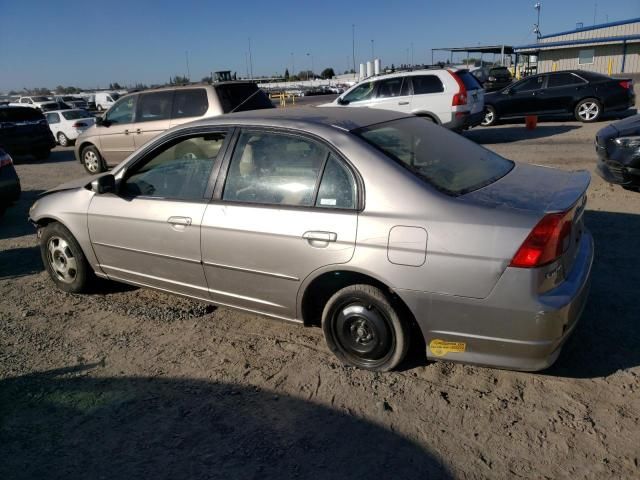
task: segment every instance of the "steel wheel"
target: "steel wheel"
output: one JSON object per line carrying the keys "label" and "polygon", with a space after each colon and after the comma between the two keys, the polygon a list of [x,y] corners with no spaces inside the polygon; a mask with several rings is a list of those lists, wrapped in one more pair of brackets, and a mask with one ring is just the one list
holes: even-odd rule
{"label": "steel wheel", "polygon": [[68,146],[68,139],[64,133],[60,132],[59,134],[58,132],[58,142],[60,146],[64,147]]}
{"label": "steel wheel", "polygon": [[93,150],[86,150],[84,153],[84,164],[86,169],[91,173],[98,173],[100,170],[100,160],[97,155]]}
{"label": "steel wheel", "polygon": [[52,236],[47,243],[47,258],[52,271],[60,281],[69,284],[73,283],[76,278],[78,270],[76,259],[69,245],[65,239],[57,236]]}

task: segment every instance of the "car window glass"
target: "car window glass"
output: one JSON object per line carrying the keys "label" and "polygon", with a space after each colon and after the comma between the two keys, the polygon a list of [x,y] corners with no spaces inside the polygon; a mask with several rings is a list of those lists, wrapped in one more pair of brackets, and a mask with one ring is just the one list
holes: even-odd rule
{"label": "car window glass", "polygon": [[408,96],[413,95],[413,91],[411,77],[407,76],[409,77],[403,77],[403,81],[401,89],[401,96]]}
{"label": "car window glass", "polygon": [[105,118],[108,122],[116,124],[127,124],[133,122],[134,110],[135,112],[136,95],[121,98],[107,113]]}
{"label": "car window glass", "polygon": [[301,137],[279,134],[256,132],[244,132],[240,137],[229,167],[223,194],[223,200],[254,203],[308,206],[313,206],[315,187],[322,167],[328,154],[328,150],[319,144]]}
{"label": "car window glass", "polygon": [[46,116],[48,123],[52,124],[55,123],[59,123],[60,119],[59,120],[59,115],[56,113],[48,113]]}
{"label": "car window glass", "polygon": [[262,109],[273,108],[273,104],[265,92],[257,87],[255,83],[223,83],[215,87],[220,103],[225,113]]}
{"label": "car window glass", "polygon": [[548,88],[569,86],[584,83],[581,79],[574,75],[569,73],[558,73],[549,75],[547,86]]}
{"label": "car window glass", "polygon": [[333,155],[330,155],[325,168],[320,185],[316,202],[316,207],[329,208],[355,209],[356,205],[356,192],[355,181],[351,172],[347,167]]}
{"label": "car window glass", "polygon": [[215,160],[222,146],[226,133],[218,132],[179,140],[163,148],[141,164],[133,167],[132,173],[128,174],[121,188],[121,194],[130,197],[143,196],[148,197],[195,201],[203,199],[204,195]]}
{"label": "car window glass", "polygon": [[370,99],[373,93],[374,88],[375,84],[372,82],[366,82],[357,86],[343,97],[343,101],[344,100],[351,103]]}
{"label": "car window glass", "polygon": [[170,120],[173,97],[173,91],[160,91],[162,92],[147,93],[141,94],[138,100],[138,111],[136,115],[136,122],[141,122],[165,120]]}
{"label": "car window glass", "polygon": [[532,77],[524,80],[512,87],[512,92],[516,93],[520,92],[536,90],[540,88],[543,80],[543,76],[535,76],[537,77]]}
{"label": "car window glass", "polygon": [[379,81],[378,84],[377,94],[377,98],[386,98],[400,96],[401,94],[402,81],[402,77],[398,77]]}
{"label": "car window glass", "polygon": [[413,84],[414,95],[435,93],[439,93],[444,91],[444,87],[441,81],[437,76],[433,75],[413,76],[412,80]]}
{"label": "car window glass", "polygon": [[83,110],[69,110],[71,111],[62,112],[62,116],[67,120],[72,120],[84,118],[92,118],[91,114]]}
{"label": "car window glass", "polygon": [[191,89],[187,90],[176,90],[174,95],[172,115],[172,118],[179,118],[196,117],[204,115],[208,108],[208,103],[207,94],[205,89]]}

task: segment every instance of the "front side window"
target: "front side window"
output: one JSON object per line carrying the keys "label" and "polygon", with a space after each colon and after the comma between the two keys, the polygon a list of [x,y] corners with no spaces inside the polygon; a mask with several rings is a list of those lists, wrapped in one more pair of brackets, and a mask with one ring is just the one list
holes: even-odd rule
{"label": "front side window", "polygon": [[444,91],[444,87],[441,80],[437,76],[433,75],[415,76],[412,78],[413,84],[414,95],[423,94],[440,93]]}
{"label": "front side window", "polygon": [[378,83],[377,98],[383,98],[396,97],[401,95],[403,79],[400,77],[398,78],[393,78],[379,81]]}
{"label": "front side window", "polygon": [[593,64],[594,62],[594,53],[595,53],[594,49],[583,49],[579,51],[579,63],[580,65],[584,65]]}
{"label": "front side window", "polygon": [[355,130],[353,132],[397,162],[409,169],[413,173],[438,189],[452,195],[459,195],[473,191],[494,182],[508,173],[515,166],[512,162],[462,137],[442,129],[425,129],[423,119],[413,117],[386,122]]}
{"label": "front side window", "polygon": [[242,132],[230,164],[223,193],[223,200],[239,202],[269,204],[303,206],[313,206],[317,181],[329,151],[323,146],[313,141],[298,136],[260,132]]}
{"label": "front side window", "polygon": [[116,124],[127,124],[133,122],[137,95],[133,95],[120,99],[107,113],[105,118],[109,123]]}
{"label": "front side window", "polygon": [[138,101],[138,111],[136,115],[136,122],[141,122],[167,120],[171,118],[171,113],[173,98],[173,91],[164,91],[158,92],[141,94]]}
{"label": "front side window", "polygon": [[174,95],[172,117],[174,119],[179,118],[198,117],[204,115],[208,108],[208,101],[206,89],[189,89],[187,90],[176,90]]}
{"label": "front side window", "polygon": [[543,77],[541,76],[534,76],[536,77],[531,77],[522,81],[518,83],[511,88],[512,92],[517,93],[537,90],[541,88]]}
{"label": "front side window", "polygon": [[351,103],[361,101],[368,100],[372,97],[375,85],[375,82],[366,82],[357,86],[343,97],[342,100]]}
{"label": "front side window", "polygon": [[213,166],[223,144],[226,135],[225,131],[207,134],[181,139],[163,147],[146,161],[134,166],[132,172],[128,173],[121,187],[121,193],[128,197],[145,197],[180,200],[202,201],[206,190]]}
{"label": "front side window", "polygon": [[551,74],[548,79],[547,88],[562,87],[581,84],[585,82],[578,77],[570,73],[557,73],[555,74]]}

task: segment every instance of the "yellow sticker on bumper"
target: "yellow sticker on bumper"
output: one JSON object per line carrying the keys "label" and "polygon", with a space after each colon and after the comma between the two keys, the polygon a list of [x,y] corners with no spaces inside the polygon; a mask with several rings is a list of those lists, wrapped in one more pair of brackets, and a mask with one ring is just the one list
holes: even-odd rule
{"label": "yellow sticker on bumper", "polygon": [[454,342],[446,341],[438,339],[434,339],[429,343],[429,347],[431,351],[434,356],[444,356],[448,353],[461,353],[465,352],[466,348],[466,343],[462,342]]}

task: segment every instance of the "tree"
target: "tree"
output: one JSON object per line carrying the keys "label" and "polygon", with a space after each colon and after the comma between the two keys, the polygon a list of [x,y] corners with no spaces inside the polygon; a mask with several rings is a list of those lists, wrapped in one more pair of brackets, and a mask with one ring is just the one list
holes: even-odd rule
{"label": "tree", "polygon": [[285,81],[289,81],[290,75],[288,69],[289,68],[285,69],[284,77]]}
{"label": "tree", "polygon": [[333,68],[328,67],[330,68],[326,68],[322,71],[320,76],[324,79],[330,79],[334,77],[335,75]]}
{"label": "tree", "polygon": [[118,90],[122,89],[122,86],[117,82],[113,83],[110,83],[109,85],[109,89],[112,90]]}
{"label": "tree", "polygon": [[203,77],[201,80],[202,83],[212,83],[213,81],[212,77],[210,75]]}
{"label": "tree", "polygon": [[188,77],[184,76],[176,75],[176,76],[170,79],[170,84],[175,85],[183,84],[187,84],[190,83],[190,79]]}

